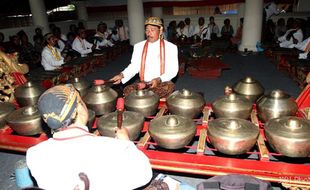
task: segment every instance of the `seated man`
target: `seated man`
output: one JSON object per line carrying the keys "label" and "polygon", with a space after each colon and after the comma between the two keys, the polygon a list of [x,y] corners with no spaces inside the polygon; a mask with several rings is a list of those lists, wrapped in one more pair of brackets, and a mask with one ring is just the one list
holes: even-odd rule
{"label": "seated man", "polygon": [[282,36],[278,38],[279,44],[280,47],[287,48],[294,48],[298,43],[302,42],[303,38],[303,33],[301,29],[301,21],[299,19],[295,19],[294,21],[294,25],[293,29],[287,30],[287,32]]}
{"label": "seated man", "polygon": [[44,36],[45,44],[46,44],[41,54],[42,57],[41,62],[42,66],[43,66],[45,71],[53,71],[61,68],[61,64],[62,66],[64,63],[64,58],[62,57],[60,52],[55,46],[58,40],[52,33],[49,33]]}
{"label": "seated man", "polygon": [[299,59],[307,59],[309,51],[310,51],[310,37],[301,42],[297,44],[296,44],[295,48],[299,49],[300,50],[304,52],[299,54]]}
{"label": "seated man", "polygon": [[96,41],[98,42],[96,43],[97,45],[98,50],[100,48],[111,47],[115,45],[110,41],[111,35],[107,30],[107,26],[106,23],[99,23],[97,27],[97,30],[95,35],[93,36],[97,39]]}
{"label": "seated man", "polygon": [[86,125],[88,118],[88,111],[79,94],[72,85],[60,85],[50,88],[42,94],[38,101],[38,108],[43,119],[51,129],[53,133],[53,137],[28,149],[26,157],[28,166],[39,187],[48,190],[62,190],[84,189],[84,183],[80,180],[79,175],[86,176],[89,182],[89,190],[105,189],[110,190],[116,189],[120,190],[127,189],[134,189],[148,183],[152,177],[152,171],[150,163],[147,157],[135,146],[133,142],[129,141],[128,132],[126,128],[115,128],[116,138],[96,136],[88,132]]}
{"label": "seated man", "polygon": [[[132,56],[131,62],[126,69],[125,69],[119,74],[110,79],[116,84],[123,83],[127,82],[139,72],[140,77],[140,81],[150,83],[151,85],[151,89],[161,97],[165,97],[171,93],[174,89],[174,84],[170,81],[178,74],[178,53],[177,46],[163,39],[163,27],[161,19],[157,17],[149,17],[145,22],[145,32],[147,39],[134,45],[134,50]],[[124,89],[124,96],[128,95],[134,88],[130,85]]]}
{"label": "seated man", "polygon": [[89,43],[85,38],[86,36],[85,29],[81,28],[78,29],[78,34],[72,44],[72,49],[80,53],[81,57],[85,57],[90,53],[96,48],[96,45],[94,44]]}

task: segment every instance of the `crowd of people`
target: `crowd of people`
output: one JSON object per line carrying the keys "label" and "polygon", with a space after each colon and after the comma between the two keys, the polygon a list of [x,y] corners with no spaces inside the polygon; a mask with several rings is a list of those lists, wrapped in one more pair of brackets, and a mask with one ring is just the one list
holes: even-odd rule
{"label": "crowd of people", "polygon": [[310,43],[309,45],[310,37],[310,17],[306,20],[304,19],[289,17],[286,22],[283,18],[279,18],[276,23],[269,19],[267,20],[266,25],[263,32],[263,37],[262,42],[268,45],[275,45],[282,48],[296,49],[300,51],[299,58],[302,59],[306,59],[310,48]]}
{"label": "crowd of people", "polygon": [[52,32],[43,35],[41,28],[36,28],[33,38],[33,45],[29,40],[28,34],[22,30],[9,37],[9,41],[4,42],[5,37],[3,33],[0,33],[0,50],[8,54],[18,52],[18,61],[28,65],[32,69],[44,66],[43,67],[45,71],[50,71],[59,70],[63,64],[77,57],[84,57],[97,51],[103,51],[108,48],[112,47],[116,44],[121,43],[127,43],[129,39],[129,32],[128,27],[125,26],[122,20],[115,20],[115,26],[110,29],[108,28],[106,23],[100,22],[94,35],[89,35],[82,22],[77,25],[71,24],[69,28],[69,31],[66,35],[62,33],[61,29],[54,24],[50,24],[50,31]]}
{"label": "crowd of people", "polygon": [[[209,16],[209,21],[207,24],[204,17],[199,17],[197,25],[191,23],[191,19],[188,17],[178,22],[174,20],[170,21],[169,25],[165,31],[165,36],[167,40],[172,42],[176,44],[178,40],[191,39],[191,38],[200,39],[200,41],[221,40],[227,40],[228,42],[232,42],[236,44],[240,43],[241,37],[240,31],[238,35],[234,36],[234,30],[230,22],[230,19],[226,18],[224,21],[224,24],[220,30],[219,26],[216,24],[214,16]],[[234,38],[236,39],[232,40],[233,36]],[[242,29],[237,29],[242,31]],[[236,38],[239,38],[238,41]]]}

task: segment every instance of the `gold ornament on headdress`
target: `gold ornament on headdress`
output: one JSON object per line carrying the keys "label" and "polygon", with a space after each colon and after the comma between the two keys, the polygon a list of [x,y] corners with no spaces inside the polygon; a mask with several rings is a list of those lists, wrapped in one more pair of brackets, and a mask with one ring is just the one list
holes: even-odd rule
{"label": "gold ornament on headdress", "polygon": [[150,17],[146,19],[145,24],[146,25],[153,25],[161,27],[163,27],[163,25],[161,19],[158,17]]}

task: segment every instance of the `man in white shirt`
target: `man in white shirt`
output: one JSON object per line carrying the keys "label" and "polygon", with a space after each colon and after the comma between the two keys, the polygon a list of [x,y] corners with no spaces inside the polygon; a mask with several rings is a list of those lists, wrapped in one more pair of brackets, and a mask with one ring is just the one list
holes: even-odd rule
{"label": "man in white shirt", "polygon": [[72,49],[76,51],[81,54],[81,57],[85,57],[90,53],[96,48],[96,45],[94,44],[89,43],[85,38],[86,36],[85,29],[81,28],[78,29],[78,34],[72,44]]}
{"label": "man in white shirt", "polygon": [[201,41],[206,40],[211,40],[211,32],[210,34],[209,29],[207,25],[205,25],[205,19],[202,17],[201,16],[198,20],[198,24],[195,29],[194,35],[198,35],[200,37]]}
{"label": "man in white shirt", "polygon": [[214,18],[212,15],[209,19],[208,30],[209,34],[206,35],[210,36],[210,40],[211,38],[212,40],[217,38],[219,34],[219,28],[215,22],[214,23]]}
{"label": "man in white shirt", "polygon": [[[39,187],[48,190],[63,190],[84,189],[89,181],[89,190],[100,190],[104,189],[111,190],[124,190],[135,189],[148,183],[152,177],[152,169],[148,158],[135,146],[133,142],[129,141],[128,132],[126,128],[115,128],[116,138],[105,137],[97,136],[88,132],[86,125],[88,118],[88,112],[86,107],[79,94],[72,85],[60,85],[50,88],[41,95],[38,101],[38,108],[44,120],[53,132],[53,137],[32,147],[27,150],[26,161],[31,173],[36,180]],[[85,183],[81,179],[88,178]]]}
{"label": "man in white shirt", "polygon": [[303,33],[301,29],[301,21],[297,19],[295,19],[294,22],[294,28],[289,30],[282,36],[278,38],[279,44],[280,47],[287,48],[294,48],[298,43],[302,42],[303,38]]}
{"label": "man in white shirt", "polygon": [[116,24],[116,28],[118,35],[120,41],[123,42],[128,41],[129,39],[129,31],[128,27],[124,25],[123,20],[117,20]]}
{"label": "man in white shirt", "polygon": [[184,29],[187,30],[188,36],[189,37],[193,36],[194,34],[195,28],[192,24],[191,26],[191,21],[189,17],[185,18],[185,25]]}
{"label": "man in white shirt", "polygon": [[[140,81],[150,83],[150,87],[154,92],[159,94],[162,98],[168,95],[174,90],[174,84],[170,81],[178,74],[178,53],[177,46],[163,39],[162,38],[163,34],[163,30],[162,21],[157,17],[149,17],[145,22],[145,32],[147,39],[134,45],[134,50],[132,56],[131,63],[119,74],[110,79],[116,84],[119,84],[121,81],[124,85],[127,82],[138,73],[140,77]],[[126,89],[126,88],[130,86],[127,86],[124,91],[125,96]]]}
{"label": "man in white shirt", "polygon": [[97,43],[97,49],[99,49],[105,47],[111,47],[115,45],[110,41],[111,37],[111,32],[110,34],[107,30],[107,25],[104,23],[99,23],[97,27],[97,31],[95,35],[94,36],[94,37],[98,38]]}
{"label": "man in white shirt", "polygon": [[43,50],[41,54],[41,63],[44,68],[45,71],[53,71],[61,68],[61,64],[62,66],[64,63],[64,58],[62,57],[60,52],[55,46],[58,40],[52,33],[49,33],[44,36],[44,37],[46,45]]}

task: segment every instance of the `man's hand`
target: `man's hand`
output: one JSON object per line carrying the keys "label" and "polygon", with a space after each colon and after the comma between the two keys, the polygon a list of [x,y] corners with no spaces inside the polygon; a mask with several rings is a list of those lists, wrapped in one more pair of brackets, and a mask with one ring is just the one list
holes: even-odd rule
{"label": "man's hand", "polygon": [[123,127],[120,129],[116,127],[115,128],[115,137],[118,139],[125,140],[129,140],[129,133],[127,128]]}
{"label": "man's hand", "polygon": [[110,81],[114,81],[113,84],[119,84],[120,83],[122,78],[124,78],[123,73],[119,73],[121,74],[116,75],[110,79]]}
{"label": "man's hand", "polygon": [[151,87],[149,88],[155,88],[161,83],[161,79],[158,77],[159,78],[152,79],[151,82]]}

